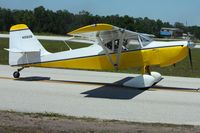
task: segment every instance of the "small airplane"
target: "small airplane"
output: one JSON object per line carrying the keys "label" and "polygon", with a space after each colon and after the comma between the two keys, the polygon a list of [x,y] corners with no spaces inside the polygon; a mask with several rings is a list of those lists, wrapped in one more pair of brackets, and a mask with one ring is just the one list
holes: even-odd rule
{"label": "small airplane", "polygon": [[[162,77],[160,73],[156,72],[151,72],[150,67],[153,66],[167,67],[168,66],[173,65],[182,60],[189,54],[191,60],[191,53],[190,49],[194,47],[194,43],[187,41],[175,41],[167,42],[155,41],[150,38],[147,34],[139,33],[131,31],[108,24],[95,24],[86,26],[73,31],[67,34],[72,36],[65,41],[73,41],[86,42],[92,45],[87,47],[54,53],[51,53],[46,50],[36,38],[30,30],[27,25],[23,24],[18,24],[10,27],[10,32],[9,49],[5,49],[9,52],[9,65],[21,67],[13,73],[14,78],[20,78],[20,71],[27,67],[45,67],[77,69],[98,70],[117,70],[131,68],[141,68],[141,75],[133,78],[123,84],[125,86],[139,88],[146,88],[150,87],[160,81]],[[191,63],[192,66],[192,60]]]}

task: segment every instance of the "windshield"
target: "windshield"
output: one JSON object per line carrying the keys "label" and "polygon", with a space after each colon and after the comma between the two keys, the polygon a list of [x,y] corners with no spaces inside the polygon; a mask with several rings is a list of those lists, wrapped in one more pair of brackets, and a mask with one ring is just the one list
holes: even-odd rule
{"label": "windshield", "polygon": [[152,39],[147,36],[141,35],[139,35],[140,40],[143,47],[147,46],[147,45],[153,41]]}

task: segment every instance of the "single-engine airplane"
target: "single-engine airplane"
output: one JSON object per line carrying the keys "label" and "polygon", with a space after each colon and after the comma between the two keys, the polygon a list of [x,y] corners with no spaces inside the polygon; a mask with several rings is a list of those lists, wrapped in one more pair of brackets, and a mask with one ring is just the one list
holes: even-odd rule
{"label": "single-engine airplane", "polygon": [[131,68],[141,68],[142,74],[139,76],[133,78],[123,84],[125,86],[141,88],[146,88],[150,87],[161,80],[161,75],[157,72],[150,72],[150,66],[156,66],[165,67],[173,65],[182,60],[189,54],[191,58],[190,48],[194,47],[193,43],[189,41],[174,41],[168,42],[154,41],[146,35],[140,33],[134,32],[121,28],[108,24],[96,24],[83,27],[73,31],[67,34],[73,36],[68,39],[72,40],[78,37],[79,38],[79,42],[83,41],[92,44],[87,47],[54,53],[51,53],[46,50],[36,38],[30,30],[25,24],[19,24],[11,27],[10,32],[9,49],[5,49],[9,51],[9,65],[21,67],[13,73],[14,78],[20,78],[20,71],[25,68],[34,66],[41,67],[46,67],[65,68],[76,69],[99,70],[115,70]]}

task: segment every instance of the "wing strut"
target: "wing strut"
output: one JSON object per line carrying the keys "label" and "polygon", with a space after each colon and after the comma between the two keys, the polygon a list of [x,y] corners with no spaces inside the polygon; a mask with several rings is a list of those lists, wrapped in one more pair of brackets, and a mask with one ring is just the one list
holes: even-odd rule
{"label": "wing strut", "polygon": [[122,47],[124,40],[125,35],[124,30],[119,29],[121,33],[121,37],[119,41],[119,45],[118,48],[116,61],[117,69],[118,69],[120,61],[121,51],[122,53]]}
{"label": "wing strut", "polygon": [[[124,30],[119,29],[121,38],[120,37],[118,48],[116,55],[116,60],[114,61],[110,54],[108,50],[105,46],[103,41],[101,39],[99,35],[100,35],[100,32],[97,32],[96,36],[98,43],[99,41],[100,47],[101,45],[110,63],[113,65],[114,69],[118,70],[120,61],[121,51],[122,53],[122,48],[125,36],[125,34]],[[115,40],[111,41],[114,42],[114,41]],[[113,46],[113,43],[112,44]]]}
{"label": "wing strut", "polygon": [[109,54],[108,50],[105,46],[103,42],[100,38],[99,36],[100,32],[97,32],[96,36],[97,40],[102,47],[110,63],[113,65],[114,69],[116,69],[116,66],[113,60],[112,59],[111,55]]}

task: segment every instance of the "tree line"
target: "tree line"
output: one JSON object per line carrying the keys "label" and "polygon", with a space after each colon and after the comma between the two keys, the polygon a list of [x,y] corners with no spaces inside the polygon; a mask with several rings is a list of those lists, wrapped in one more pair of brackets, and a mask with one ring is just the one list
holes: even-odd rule
{"label": "tree line", "polygon": [[186,33],[190,32],[192,34],[198,39],[200,39],[200,27],[198,26],[185,26],[183,23],[177,22],[173,25],[168,22],[164,22],[158,19],[158,20],[149,19],[148,17],[142,18],[141,17],[137,18],[131,17],[127,15],[123,16],[116,15],[104,16],[94,15],[84,10],[76,14],[70,12],[66,10],[62,10],[54,11],[46,9],[42,6],[40,6],[32,10],[13,10],[2,8],[0,6],[0,31],[9,31],[10,27],[13,25],[21,23],[27,24],[33,32],[41,33],[42,32],[48,33],[59,34],[63,35],[77,28],[91,24],[102,23],[107,23],[133,31],[151,34],[153,34],[159,37],[159,33],[161,28],[164,27],[169,27],[180,28]]}

